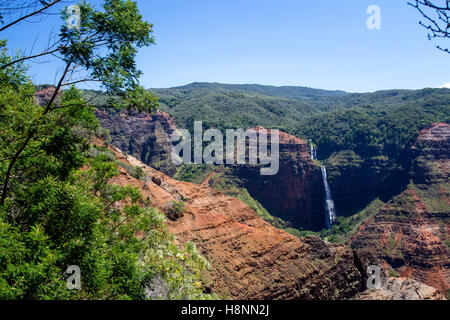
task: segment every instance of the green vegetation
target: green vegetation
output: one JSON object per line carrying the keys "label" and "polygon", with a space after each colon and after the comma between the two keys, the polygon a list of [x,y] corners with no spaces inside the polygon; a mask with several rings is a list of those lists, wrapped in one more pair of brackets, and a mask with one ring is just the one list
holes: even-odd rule
{"label": "green vegetation", "polygon": [[399,276],[398,272],[397,271],[393,269],[389,269],[389,277],[396,278],[400,277]]}
{"label": "green vegetation", "polygon": [[[26,69],[22,63],[13,63],[18,57],[9,57],[5,41],[0,41],[0,183],[2,194],[0,205],[0,299],[207,299],[214,296],[203,294],[202,276],[209,264],[189,241],[182,249],[177,246],[173,235],[168,231],[164,215],[155,208],[147,205],[136,188],[109,184],[110,179],[119,174],[114,155],[106,149],[93,146],[89,142],[99,127],[93,108],[83,98],[78,90],[68,85],[64,91],[55,92],[50,100],[39,105],[34,98],[35,88],[25,74]],[[67,42],[60,53],[67,63],[67,68],[73,63],[83,66],[112,92],[123,98],[119,107],[144,108],[150,112],[154,107],[154,100],[137,87],[136,77],[139,73],[134,64],[136,48],[149,43],[150,25],[142,21],[135,5],[131,1],[107,0],[104,4],[104,12],[99,12],[82,3],[83,20],[87,24],[82,26],[81,33],[62,27],[60,37]],[[77,265],[81,271],[81,287],[77,290],[67,289],[67,267]],[[112,42],[111,46],[97,53],[91,41]],[[64,83],[65,73],[60,80]],[[137,176],[142,174],[136,169]]]}
{"label": "green vegetation", "polygon": [[172,220],[174,221],[184,216],[184,212],[186,211],[185,205],[183,201],[173,201],[169,202],[166,210],[167,212],[167,217]]}
{"label": "green vegetation", "polygon": [[173,177],[173,178],[178,180],[185,181],[198,184],[202,183],[207,177],[210,173],[218,169],[218,166],[204,164],[198,165],[194,165],[196,164],[190,165],[183,164],[177,167],[177,171]]}
{"label": "green vegetation", "polygon": [[116,161],[117,165],[121,166],[122,167],[127,170],[128,173],[135,178],[141,180],[147,181],[147,176],[142,168],[138,166],[134,166],[130,164],[122,162],[123,161]]}
{"label": "green vegetation", "polygon": [[270,96],[263,93],[232,90],[227,89],[220,86],[216,88],[204,88],[200,85],[194,85],[170,89],[153,90],[158,95],[161,109],[174,117],[178,126],[192,130],[194,121],[202,120],[205,128],[216,128],[222,130],[229,128],[246,128],[254,126],[276,127],[286,131],[292,131],[300,121],[310,114],[319,113],[318,109],[302,101],[282,97]]}
{"label": "green vegetation", "polygon": [[352,150],[361,155],[378,156],[381,150],[383,154],[396,159],[401,162],[408,154],[420,130],[434,122],[450,122],[450,90],[442,89],[434,89],[428,93],[427,97],[420,105],[418,101],[411,103],[387,105],[380,106],[376,105],[347,108],[309,117],[298,130],[298,134],[312,139],[318,146],[318,157],[323,159],[335,152],[342,150]]}
{"label": "green vegetation", "polygon": [[363,223],[370,219],[386,204],[379,199],[375,199],[375,200],[362,210],[354,215],[348,217],[340,216],[337,217],[337,221],[332,225],[330,229],[324,229],[319,232],[315,232],[307,230],[299,230],[293,229],[296,231],[290,233],[300,237],[304,237],[312,235],[318,236],[325,240],[329,242],[336,243],[344,243],[348,241],[358,230],[362,223]]}
{"label": "green vegetation", "polygon": [[347,217],[339,216],[336,222],[330,229],[321,231],[319,234],[322,238],[327,237],[330,242],[339,243],[343,243],[350,239],[357,231],[361,224],[369,219],[377,213],[383,207],[384,203],[380,199],[376,199],[372,202],[365,208],[359,212],[351,216]]}

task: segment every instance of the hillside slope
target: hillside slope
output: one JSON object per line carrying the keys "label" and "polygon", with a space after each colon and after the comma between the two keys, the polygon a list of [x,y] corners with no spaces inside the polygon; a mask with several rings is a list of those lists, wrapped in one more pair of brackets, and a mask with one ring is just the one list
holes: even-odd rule
{"label": "hillside slope", "polygon": [[193,241],[211,264],[210,274],[204,277],[210,279],[209,289],[224,298],[241,299],[339,299],[351,297],[362,290],[364,281],[364,257],[355,256],[354,252],[345,246],[329,244],[316,237],[298,238],[276,228],[265,222],[250,208],[238,200],[228,197],[209,187],[174,180],[114,148],[115,154],[119,162],[141,167],[145,173],[145,181],[134,178],[122,167],[120,177],[113,179],[113,183],[122,185],[127,184],[139,187],[142,191],[144,198],[163,210],[167,210],[167,205],[172,201],[183,201],[186,207],[184,216],[174,221],[168,220],[169,229],[181,243]]}

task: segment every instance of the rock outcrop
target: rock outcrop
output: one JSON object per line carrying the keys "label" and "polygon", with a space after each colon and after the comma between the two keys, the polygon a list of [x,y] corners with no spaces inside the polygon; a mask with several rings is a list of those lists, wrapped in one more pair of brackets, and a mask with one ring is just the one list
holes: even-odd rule
{"label": "rock outcrop", "polygon": [[450,269],[449,250],[447,241],[450,227],[448,222],[449,212],[443,213],[444,218],[437,217],[427,211],[426,206],[415,190],[410,189],[395,198],[384,207],[371,219],[362,225],[351,241],[352,248],[363,251],[368,251],[385,261],[394,272],[406,277],[411,277],[436,288],[445,294],[450,287]]}
{"label": "rock outcrop", "polygon": [[368,290],[358,295],[356,299],[361,300],[448,300],[443,295],[434,288],[409,278],[388,278],[382,285],[380,289],[376,290]]}

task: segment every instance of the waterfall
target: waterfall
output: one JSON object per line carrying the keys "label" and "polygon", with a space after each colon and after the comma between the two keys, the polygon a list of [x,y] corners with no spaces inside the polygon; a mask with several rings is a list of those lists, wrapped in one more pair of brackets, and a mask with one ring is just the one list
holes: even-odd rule
{"label": "waterfall", "polygon": [[315,147],[311,144],[310,145],[310,151],[311,159],[313,160],[317,160],[317,152]]}
{"label": "waterfall", "polygon": [[325,200],[326,218],[325,220],[327,229],[329,229],[334,221],[336,220],[336,215],[334,202],[332,199],[331,191],[330,190],[327,179],[327,174],[325,166],[321,166],[321,168],[323,183],[325,191]]}

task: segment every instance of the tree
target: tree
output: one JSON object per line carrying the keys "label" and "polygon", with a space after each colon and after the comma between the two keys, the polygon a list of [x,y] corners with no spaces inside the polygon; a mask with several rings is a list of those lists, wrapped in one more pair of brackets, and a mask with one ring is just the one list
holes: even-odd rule
{"label": "tree", "polygon": [[[59,35],[53,44],[42,54],[5,60],[0,66],[2,70],[10,69],[36,57],[50,54],[63,62],[65,66],[56,84],[54,92],[42,112],[44,117],[56,109],[69,106],[57,106],[56,99],[62,88],[78,83],[91,81],[99,82],[109,96],[109,105],[117,107],[152,112],[157,107],[157,99],[139,85],[139,78],[142,72],[136,67],[135,58],[137,49],[154,43],[154,39],[150,36],[152,32],[152,25],[142,19],[135,3],[131,1],[115,0],[105,0],[102,11],[96,10],[85,2],[79,4],[81,18],[79,28],[71,28],[65,23],[69,16],[65,9],[62,15],[63,22]],[[34,125],[28,131],[16,151],[9,160],[9,164],[2,185],[0,205],[4,205],[8,192],[11,177],[14,173],[14,168],[18,160],[29,144],[36,136]],[[41,8],[16,18],[0,30],[9,28],[24,20],[28,17],[43,14],[51,8],[56,6],[61,1],[52,1],[48,5],[45,1]],[[0,15],[4,16],[5,12],[0,9]],[[3,41],[3,47],[7,44]]]}
{"label": "tree", "polygon": [[[100,82],[111,96],[111,106],[151,111],[157,102],[138,85],[139,70],[135,67],[134,58],[137,48],[151,43],[151,25],[143,21],[132,1],[109,0],[104,2],[103,11],[95,11],[86,4],[80,4],[84,22],[79,31],[61,27],[58,55],[65,66],[50,100],[40,106],[35,99],[35,86],[26,75],[25,61],[32,60],[8,56],[5,40],[0,41],[0,132],[0,185],[2,193],[0,208],[0,299],[135,299],[156,298],[164,292],[163,298],[176,299],[191,299],[210,298],[202,292],[201,271],[209,265],[190,242],[183,249],[176,246],[174,236],[168,231],[164,215],[143,200],[138,189],[127,186],[111,185],[110,179],[120,174],[113,154],[103,146],[91,146],[90,142],[98,127],[93,108],[73,85],[74,70],[81,70],[91,78]],[[81,289],[67,290],[64,274],[69,265],[77,265],[81,270]],[[49,2],[39,1],[33,16],[41,15]],[[11,27],[28,20],[16,18],[9,23]],[[26,5],[34,2],[21,2]]]}
{"label": "tree", "polygon": [[[408,2],[408,4],[418,10],[425,20],[418,23],[428,30],[428,40],[437,39],[446,39],[450,38],[450,0],[431,1],[429,0],[415,0],[415,2]],[[448,53],[450,53],[450,48],[445,48],[440,45],[435,45],[438,49]]]}

